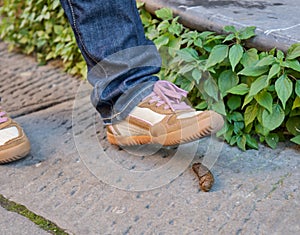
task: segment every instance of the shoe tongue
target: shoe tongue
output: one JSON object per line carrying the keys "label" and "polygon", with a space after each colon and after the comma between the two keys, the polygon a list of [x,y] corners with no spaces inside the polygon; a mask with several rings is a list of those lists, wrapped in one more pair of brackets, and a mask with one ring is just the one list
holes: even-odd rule
{"label": "shoe tongue", "polygon": [[2,111],[0,111],[0,124],[8,121],[8,117],[6,117],[6,112]]}
{"label": "shoe tongue", "polygon": [[156,102],[157,106],[161,106],[165,109],[171,109],[172,111],[183,110],[188,110],[192,108],[181,99],[186,97],[188,93],[184,90],[179,88],[175,85],[167,81],[157,81],[154,86],[153,91],[149,96],[144,99],[148,99],[150,96],[150,103]]}

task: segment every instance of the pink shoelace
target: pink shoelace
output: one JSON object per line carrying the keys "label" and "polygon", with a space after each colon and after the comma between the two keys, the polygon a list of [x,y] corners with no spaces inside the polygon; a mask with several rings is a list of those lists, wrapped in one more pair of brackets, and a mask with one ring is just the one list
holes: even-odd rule
{"label": "pink shoelace", "polygon": [[[5,122],[9,119],[6,117],[5,118],[6,112],[2,111],[1,111],[0,112],[0,124]],[[1,110],[1,106],[0,108]]]}
{"label": "pink shoelace", "polygon": [[150,104],[152,103],[157,102],[156,106],[158,107],[162,105],[164,105],[164,109],[170,109],[173,111],[178,110],[182,110],[191,109],[191,107],[181,100],[187,96],[187,92],[168,81],[162,80],[155,82],[153,92],[148,96],[144,99],[152,98],[149,100]]}

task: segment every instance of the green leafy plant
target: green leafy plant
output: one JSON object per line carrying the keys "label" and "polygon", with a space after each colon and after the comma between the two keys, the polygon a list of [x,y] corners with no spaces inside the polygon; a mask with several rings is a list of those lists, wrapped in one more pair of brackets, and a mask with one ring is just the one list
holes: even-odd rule
{"label": "green leafy plant", "polygon": [[190,92],[190,100],[196,109],[211,109],[225,116],[225,126],[217,135],[222,137],[231,145],[235,145],[244,150],[251,148],[257,149],[259,141],[265,143],[274,149],[278,142],[287,138],[300,145],[300,65],[299,61],[300,55],[300,44],[295,44],[290,47],[286,55],[280,50],[274,49],[268,52],[260,52],[254,48],[247,49],[244,45],[245,41],[255,36],[255,27],[246,27],[239,30],[232,26],[227,26],[223,29],[229,34],[225,35],[217,35],[213,32],[198,32],[183,27],[178,21],[178,17],[174,18],[170,9],[159,9],[154,16],[146,12],[144,8],[140,7],[140,11],[147,36],[156,43],[162,54],[163,60],[163,65],[159,76],[172,82]]}
{"label": "green leafy plant", "polygon": [[76,43],[74,35],[70,26],[64,15],[64,13],[59,0],[39,0],[35,1],[27,0],[3,0],[2,5],[0,9],[0,13],[2,17],[0,28],[0,37],[9,43],[9,49],[19,48],[23,53],[30,54],[35,53],[40,64],[44,64],[48,61],[54,59],[61,59],[66,71],[72,74],[80,74],[86,77],[86,66]]}

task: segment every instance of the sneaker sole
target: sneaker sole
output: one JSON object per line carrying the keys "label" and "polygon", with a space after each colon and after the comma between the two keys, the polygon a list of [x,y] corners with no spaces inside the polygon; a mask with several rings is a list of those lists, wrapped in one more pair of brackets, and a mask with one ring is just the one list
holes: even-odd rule
{"label": "sneaker sole", "polygon": [[20,144],[8,149],[1,150],[0,153],[0,164],[3,164],[12,162],[20,159],[25,157],[29,154],[30,150],[30,143],[28,139],[26,137],[26,140]]}
{"label": "sneaker sole", "polygon": [[[189,142],[191,142],[216,132],[221,129],[224,123],[223,119],[219,114],[215,115],[211,113],[207,117],[199,122],[200,126],[206,127],[200,130],[195,130],[194,126],[189,126],[191,127],[185,129],[184,134],[181,130],[164,135],[156,137],[146,136],[131,136],[127,137],[121,136],[116,136],[112,134],[107,132],[107,138],[110,143],[114,145],[125,146],[129,146],[147,144],[158,144],[164,146],[171,146]],[[211,123],[212,117],[217,125],[212,127]]]}

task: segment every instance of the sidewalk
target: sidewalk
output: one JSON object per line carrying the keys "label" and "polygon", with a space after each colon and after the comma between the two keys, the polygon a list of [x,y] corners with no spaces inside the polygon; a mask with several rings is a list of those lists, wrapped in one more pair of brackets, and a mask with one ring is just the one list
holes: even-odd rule
{"label": "sidewalk", "polygon": [[[0,194],[53,222],[70,234],[86,235],[91,234],[221,234],[300,234],[300,170],[300,147],[289,143],[280,143],[276,151],[261,145],[259,151],[251,150],[244,152],[224,144],[220,151],[210,148],[213,139],[207,138],[199,141],[193,162],[203,161],[203,156],[218,157],[212,169],[216,182],[211,192],[207,193],[199,191],[198,182],[190,167],[185,168],[183,172],[169,183],[150,190],[138,191],[119,189],[103,182],[110,180],[99,177],[92,167],[104,162],[107,156],[117,164],[130,172],[151,171],[161,168],[168,164],[177,150],[171,149],[150,152],[140,155],[131,153],[130,149],[120,149],[109,145],[106,140],[104,130],[89,102],[89,85],[64,73],[54,63],[39,67],[32,57],[7,52],[5,43],[0,42],[0,90],[2,98],[2,105],[24,128],[32,144],[31,154],[23,160],[7,165],[0,165]],[[15,213],[9,212],[0,207],[0,235],[47,234],[26,218]],[[90,143],[96,138],[102,151],[95,152]],[[183,154],[177,163],[179,167],[188,156]],[[188,152],[196,145],[188,144],[182,147]],[[87,87],[82,93],[78,93],[78,88]],[[114,183],[123,182],[121,176]],[[171,173],[166,171],[165,178]],[[187,3],[192,1],[180,1]]]}

